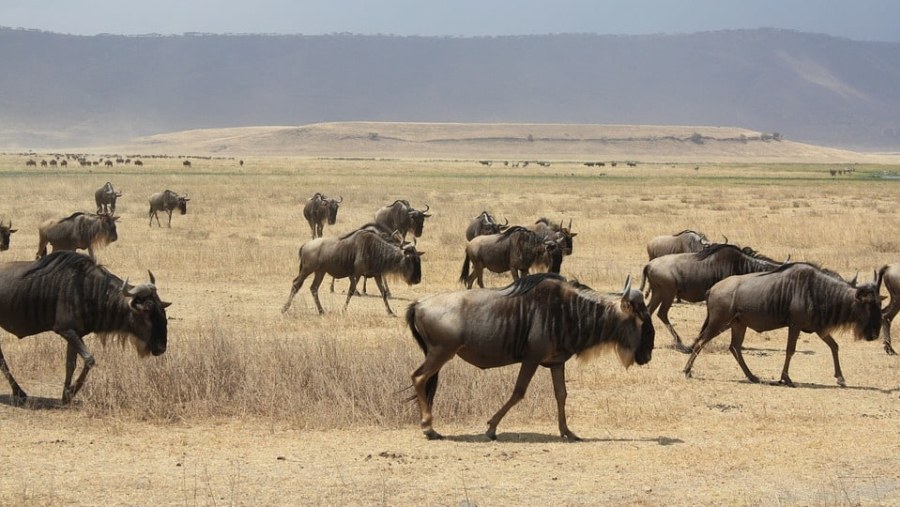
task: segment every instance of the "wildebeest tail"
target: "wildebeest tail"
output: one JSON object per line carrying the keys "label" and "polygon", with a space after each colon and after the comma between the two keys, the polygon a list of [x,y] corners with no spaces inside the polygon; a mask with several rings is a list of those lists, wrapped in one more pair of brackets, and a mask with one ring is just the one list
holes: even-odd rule
{"label": "wildebeest tail", "polygon": [[649,264],[646,264],[642,271],[642,278],[640,287],[640,291],[643,293],[645,298],[649,297],[649,289],[644,293],[645,286],[648,276]]}
{"label": "wildebeest tail", "polygon": [[470,259],[467,252],[466,253],[459,280],[461,283],[466,284],[470,273]]}
{"label": "wildebeest tail", "polygon": [[[417,343],[427,358],[428,348],[422,336],[417,329],[415,324],[416,304],[415,302],[408,306],[406,314],[406,320],[412,334]],[[432,406],[438,383],[438,373],[436,373],[426,381],[426,399],[429,406]],[[418,395],[414,394],[405,400],[408,401],[415,401]],[[420,373],[417,369],[414,375]]]}

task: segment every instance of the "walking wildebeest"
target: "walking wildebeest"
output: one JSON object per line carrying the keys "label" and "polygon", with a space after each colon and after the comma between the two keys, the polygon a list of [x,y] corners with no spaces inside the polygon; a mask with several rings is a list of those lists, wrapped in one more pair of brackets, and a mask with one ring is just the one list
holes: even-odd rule
{"label": "walking wildebeest", "polygon": [[573,250],[573,239],[578,233],[571,233],[572,224],[572,220],[569,221],[568,227],[563,227],[561,220],[558,225],[549,221],[547,218],[541,217],[535,223],[525,228],[533,231],[538,234],[539,238],[543,240],[552,240],[558,243],[562,248],[564,256],[571,255]]}
{"label": "walking wildebeest", "polygon": [[[402,237],[398,231],[390,231],[375,222],[370,222],[358,228],[357,231],[367,231],[379,235],[382,239],[401,248],[404,242]],[[391,297],[390,289],[386,278],[382,280],[384,286],[386,296]],[[362,293],[367,295],[366,283],[369,277],[363,276],[363,284]],[[330,287],[330,292],[334,293],[334,287],[335,279],[333,276]],[[360,295],[358,290],[354,295]],[[347,236],[353,232],[344,235]]]}
{"label": "walking wildebeest", "polygon": [[343,199],[336,200],[328,198],[323,194],[317,192],[308,200],[303,209],[303,216],[307,221],[311,229],[313,239],[323,236],[323,230],[326,220],[330,226],[336,224],[336,218],[339,206]]}
{"label": "walking wildebeest", "polygon": [[167,189],[165,191],[152,194],[149,199],[150,208],[149,209],[149,226],[152,226],[153,217],[156,217],[158,226],[161,227],[158,217],[158,211],[165,211],[168,215],[168,227],[171,227],[172,211],[177,207],[182,215],[186,214],[187,210],[187,203],[190,199],[185,196],[180,196],[175,192]]}
{"label": "walking wildebeest", "polygon": [[[0,265],[0,327],[20,338],[54,330],[67,341],[66,369],[62,401],[67,404],[80,389],[96,361],[82,338],[90,333],[96,333],[104,345],[109,339],[130,340],[142,358],[150,354],[157,356],[165,352],[167,344],[167,321],[165,309],[171,304],[160,300],[152,272],[149,283],[133,287],[87,257],[73,252],[56,251],[33,262],[12,262]],[[27,395],[13,377],[0,350],[0,368],[11,386],[13,399],[20,404],[27,399]],[[82,357],[83,367],[75,383],[71,384],[77,356]]]}
{"label": "walking wildebeest", "polygon": [[878,338],[882,323],[879,292],[882,278],[876,272],[874,281],[855,287],[837,276],[807,263],[786,263],[773,271],[729,277],[714,285],[709,291],[707,302],[707,315],[700,332],[691,348],[692,353],[683,371],[689,377],[696,357],[707,343],[727,329],[733,330],[729,349],[750,382],[758,383],[760,379],[751,373],[742,356],[742,345],[747,327],[760,332],[788,327],[788,337],[785,360],[780,381],[789,386],[795,386],[787,373],[800,332],[815,333],[829,346],[833,357],[835,378],[840,386],[846,386],[838,360],[838,346],[831,335],[834,330],[851,327],[856,337],[871,341]]}
{"label": "walking wildebeest", "polygon": [[[432,216],[426,212],[431,208],[427,204],[425,210],[417,210],[411,207],[408,201],[404,200],[397,200],[390,205],[380,208],[375,215],[374,221],[389,230],[398,230],[405,240],[407,232],[412,231],[414,238],[421,237],[425,218]],[[413,242],[415,245],[415,238]]]}
{"label": "walking wildebeest", "polygon": [[5,251],[9,249],[10,243],[10,234],[17,232],[17,229],[12,229],[11,220],[9,220],[9,225],[4,225],[0,221],[0,251]]}
{"label": "walking wildebeest", "polygon": [[641,286],[642,291],[648,282],[651,296],[648,306],[651,315],[659,308],[657,316],[664,324],[674,339],[674,347],[681,352],[689,353],[690,349],[685,346],[669,320],[668,313],[676,297],[688,302],[699,302],[705,300],[707,291],[716,283],[730,276],[771,270],[778,267],[782,264],[760,254],[747,247],[741,248],[731,244],[714,244],[699,252],[693,253],[672,254],[655,258],[644,266]]}
{"label": "walking wildebeest", "polygon": [[511,272],[514,281],[525,275],[535,262],[549,252],[556,254],[549,271],[559,273],[562,257],[562,249],[556,241],[540,239],[538,234],[521,226],[514,226],[501,233],[477,236],[467,243],[464,260],[459,281],[471,289],[476,279],[479,287],[483,288],[483,272],[485,268],[495,273]]}
{"label": "walking wildebeest", "polygon": [[700,252],[711,244],[703,233],[690,230],[685,230],[673,235],[663,235],[652,238],[647,245],[648,260],[667,255],[679,253],[693,253]]}
{"label": "walking wildebeest", "polygon": [[896,355],[891,343],[891,335],[890,330],[893,319],[900,310],[900,263],[882,266],[878,272],[890,296],[890,300],[888,306],[883,309],[882,314],[883,322],[882,326],[883,344],[885,352],[889,355]]}
{"label": "walking wildebeest", "polygon": [[97,214],[107,213],[113,215],[115,214],[116,204],[117,198],[122,196],[122,193],[115,190],[110,182],[106,182],[102,187],[98,188],[95,192],[95,200],[97,207]]}
{"label": "walking wildebeest", "polygon": [[508,219],[505,224],[499,224],[493,216],[485,210],[481,214],[473,218],[466,230],[466,237],[467,241],[471,241],[475,237],[481,235],[497,234],[508,228]]}
{"label": "walking wildebeest", "polygon": [[380,291],[388,314],[394,315],[388,303],[383,281],[384,275],[400,275],[409,285],[418,284],[421,280],[421,257],[425,252],[418,252],[413,245],[399,246],[383,239],[376,233],[365,230],[356,230],[340,238],[326,237],[314,239],[301,246],[299,251],[300,263],[298,276],[294,279],[289,297],[281,312],[288,310],[295,295],[310,274],[315,273],[310,289],[319,313],[325,313],[318,298],[318,289],[326,273],[336,278],[349,277],[350,281],[345,304],[345,309],[356,290],[356,286],[360,276],[374,277]]}
{"label": "walking wildebeest", "polygon": [[39,226],[39,245],[36,258],[40,258],[47,255],[47,244],[52,245],[54,250],[68,250],[87,249],[90,258],[95,259],[94,246],[105,246],[117,240],[116,222],[119,218],[108,214],[100,214],[96,215],[81,212],[77,212],[63,219],[51,219],[44,222]]}
{"label": "walking wildebeest", "polygon": [[550,369],[557,405],[560,436],[572,440],[580,440],[567,426],[565,411],[565,362],[574,355],[588,357],[605,348],[614,348],[626,369],[634,363],[644,365],[651,360],[655,332],[641,292],[632,289],[629,275],[620,299],[598,293],[583,285],[568,281],[556,274],[542,273],[524,277],[503,289],[476,289],[434,295],[420,299],[409,306],[406,319],[413,336],[425,354],[425,360],[411,375],[421,416],[421,426],[428,439],[442,438],[433,428],[432,410],[440,368],[456,355],[473,365],[483,369],[521,363],[512,396],[488,422],[487,436],[492,440],[496,438],[496,428],[508,410],[522,399],[539,365]]}

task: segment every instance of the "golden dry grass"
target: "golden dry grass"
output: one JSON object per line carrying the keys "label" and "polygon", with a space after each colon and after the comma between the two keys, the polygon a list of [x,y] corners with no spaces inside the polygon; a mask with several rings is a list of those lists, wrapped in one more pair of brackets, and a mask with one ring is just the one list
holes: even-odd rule
{"label": "golden dry grass", "polygon": [[[433,211],[418,247],[423,251],[423,284],[409,288],[395,280],[391,306],[400,315],[408,302],[428,293],[457,290],[467,221],[485,208],[518,224],[545,217],[572,221],[578,237],[562,272],[600,290],[619,291],[626,274],[639,275],[646,258],[644,246],[650,237],[691,228],[756,249],[772,257],[813,261],[850,276],[898,259],[900,183],[877,177],[898,167],[860,164],[852,177],[831,178],[828,165],[735,163],[640,164],[635,168],[590,169],[575,161],[521,169],[481,166],[474,160],[351,160],[290,157],[246,157],[242,168],[232,159],[195,159],[187,171],[177,158],[144,159],[144,168],[25,170],[23,156],[0,156],[2,212],[19,229],[3,259],[33,259],[39,222],[93,207],[93,190],[109,180],[121,191],[119,241],[99,251],[99,259],[118,275],[140,282],[153,269],[162,298],[170,300],[169,351],[160,358],[139,360],[131,350],[89,342],[99,362],[74,405],[61,410],[10,407],[7,387],[0,385],[0,433],[11,467],[0,481],[0,504],[327,504],[454,505],[467,496],[479,504],[776,504],[825,505],[890,504],[900,500],[896,437],[900,428],[900,367],[875,344],[838,337],[848,389],[835,389],[827,347],[814,337],[804,336],[790,370],[798,389],[748,385],[719,337],[698,360],[692,381],[679,374],[686,358],[668,348],[669,336],[660,325],[652,364],[624,372],[610,355],[590,363],[573,362],[568,372],[570,427],[591,442],[569,446],[558,443],[549,375],[538,373],[526,399],[501,423],[499,443],[483,442],[483,423],[510,394],[516,368],[481,372],[455,359],[442,373],[435,409],[435,429],[456,437],[447,442],[425,442],[418,429],[416,407],[401,401],[421,356],[401,318],[385,316],[380,297],[357,297],[342,311],[347,281],[339,281],[335,295],[320,291],[327,315],[317,316],[306,283],[286,316],[279,313],[297,270],[297,249],[310,235],[301,213],[302,203],[316,191],[345,198],[335,226],[324,230],[334,236],[369,221],[378,207],[401,197]],[[18,341],[4,333],[0,343],[18,381],[35,398],[58,398],[62,392],[63,340],[49,335]],[[749,366],[764,379],[776,379],[783,359],[784,331],[748,336]],[[191,196],[187,216],[174,216],[172,229],[147,226],[147,196],[166,187]],[[670,314],[685,338],[696,333],[704,315],[703,305],[679,305]],[[485,279],[493,287],[509,283],[505,274]]]}

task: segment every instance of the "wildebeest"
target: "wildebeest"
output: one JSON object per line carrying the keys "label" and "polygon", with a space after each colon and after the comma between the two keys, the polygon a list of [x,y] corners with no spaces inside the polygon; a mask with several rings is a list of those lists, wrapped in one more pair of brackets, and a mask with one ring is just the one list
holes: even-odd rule
{"label": "wildebeest", "polygon": [[320,315],[325,312],[318,298],[318,289],[326,273],[336,278],[349,277],[350,281],[345,304],[345,309],[356,290],[358,279],[363,276],[374,277],[380,291],[388,314],[393,314],[388,302],[383,280],[384,275],[400,275],[409,285],[418,284],[421,280],[421,257],[425,252],[418,252],[414,245],[399,246],[383,239],[376,233],[365,230],[357,230],[339,238],[330,237],[316,238],[302,245],[299,251],[300,263],[298,276],[294,279],[289,297],[281,312],[288,310],[295,295],[309,275],[315,273],[310,289]]}
{"label": "wildebeest", "polygon": [[680,253],[693,253],[700,252],[711,244],[705,235],[702,233],[691,230],[684,230],[676,234],[656,236],[649,241],[647,245],[648,260],[652,260],[661,256]]}
{"label": "wildebeest", "polygon": [[335,225],[339,206],[343,199],[341,197],[337,200],[329,198],[318,192],[309,198],[303,209],[303,216],[307,221],[311,229],[313,239],[323,236],[323,230],[326,220],[329,225]]}
{"label": "wildebeest", "polygon": [[646,283],[649,283],[650,299],[648,306],[651,315],[659,308],[657,316],[664,324],[674,339],[676,349],[686,353],[691,351],[684,344],[669,320],[668,313],[676,297],[689,302],[705,301],[707,291],[716,283],[730,276],[771,270],[776,268],[782,264],[751,250],[748,246],[743,248],[730,244],[714,244],[699,252],[666,255],[652,260],[644,266],[641,287],[642,292]]}
{"label": "wildebeest", "polygon": [[[0,266],[0,327],[20,338],[54,330],[67,341],[66,370],[62,399],[65,404],[80,390],[95,360],[83,339],[88,333],[96,333],[104,345],[109,338],[132,341],[140,356],[164,354],[167,346],[167,321],[165,309],[171,304],[160,300],[152,273],[149,283],[133,287],[87,257],[73,252],[56,251],[34,262],[10,262]],[[21,404],[28,396],[13,377],[0,350],[0,368],[11,386],[13,399]],[[71,383],[78,355],[82,358],[83,367],[75,383]]]}
{"label": "wildebeest", "polygon": [[[402,237],[398,231],[390,231],[375,222],[369,222],[358,228],[357,231],[366,231],[376,234],[384,240],[401,248],[404,242]],[[391,296],[390,289],[388,285],[387,279],[383,279],[385,294],[389,297]],[[362,293],[367,294],[366,284],[368,277],[363,276],[363,284]],[[330,292],[334,292],[335,277],[331,277]],[[355,295],[360,295],[358,290]],[[352,232],[345,235],[347,236],[353,233]]]}
{"label": "wildebeest", "polygon": [[10,243],[10,234],[17,232],[17,229],[12,229],[11,219],[7,225],[3,225],[0,221],[0,251],[5,251],[9,249]]}
{"label": "wildebeest", "polygon": [[564,256],[571,255],[573,250],[573,238],[578,234],[571,232],[572,226],[572,221],[570,218],[568,227],[563,227],[561,220],[558,225],[549,221],[547,218],[541,217],[534,223],[526,228],[538,234],[539,238],[543,240],[552,240],[559,244],[562,248]]}
{"label": "wildebeest", "polygon": [[896,355],[891,343],[891,337],[890,330],[893,319],[900,310],[900,264],[894,264],[882,266],[878,272],[890,296],[889,305],[882,310],[883,325],[882,333],[884,350],[889,355]]}
{"label": "wildebeest", "polygon": [[438,383],[438,373],[444,364],[457,355],[467,362],[483,369],[521,363],[512,396],[488,422],[487,437],[496,439],[496,428],[508,410],[522,399],[539,365],[550,369],[557,405],[560,436],[572,440],[579,439],[567,426],[565,411],[565,362],[574,355],[588,357],[605,348],[614,348],[626,369],[634,363],[642,365],[651,361],[655,332],[641,293],[632,289],[629,276],[620,299],[600,294],[581,284],[568,281],[556,274],[542,273],[524,277],[503,289],[478,289],[427,296],[408,306],[406,319],[413,336],[425,355],[424,361],[411,375],[421,416],[421,427],[428,439],[442,438],[433,428],[432,410]]}
{"label": "wildebeest", "polygon": [[833,357],[835,378],[840,386],[845,385],[838,358],[838,346],[831,335],[834,330],[850,327],[856,337],[871,341],[878,338],[882,323],[879,292],[882,278],[876,272],[874,281],[855,287],[839,277],[806,263],[786,263],[773,271],[735,276],[723,280],[711,287],[707,301],[707,315],[700,332],[691,348],[692,353],[684,369],[685,376],[690,376],[693,363],[704,345],[730,327],[732,331],[730,350],[750,382],[756,383],[760,380],[751,373],[742,356],[742,345],[747,327],[760,332],[788,327],[788,337],[785,360],[780,381],[789,386],[795,386],[789,376],[789,367],[800,332],[815,333],[829,346]]}
{"label": "wildebeest", "polygon": [[499,224],[493,216],[485,210],[481,214],[473,218],[466,230],[466,237],[467,241],[471,241],[475,236],[494,234],[500,233],[508,227],[508,220],[505,221],[505,224]]}
{"label": "wildebeest", "polygon": [[162,192],[158,192],[151,195],[149,199],[150,208],[149,209],[149,225],[152,226],[153,217],[156,217],[158,226],[161,227],[158,217],[158,211],[165,211],[168,215],[168,227],[171,227],[172,212],[175,208],[179,209],[182,215],[186,214],[187,210],[187,203],[190,199],[185,196],[180,196],[175,192],[167,189]]}
{"label": "wildebeest", "polygon": [[559,273],[562,257],[562,250],[554,240],[542,240],[538,234],[521,226],[514,226],[501,233],[477,236],[467,243],[464,260],[459,281],[471,289],[476,279],[479,287],[483,288],[483,272],[485,268],[495,273],[511,272],[514,281],[527,274],[532,265],[546,253],[550,252],[556,254],[549,271]]}
{"label": "wildebeest", "polygon": [[191,167],[191,163],[190,160],[184,160],[183,162],[183,166],[186,167]]}
{"label": "wildebeest", "polygon": [[408,231],[412,231],[414,238],[421,237],[425,218],[432,216],[427,213],[431,207],[427,205],[425,209],[420,211],[412,208],[409,202],[405,200],[397,200],[390,205],[382,207],[376,212],[374,220],[375,222],[392,231],[397,229],[405,240]]}
{"label": "wildebeest", "polygon": [[95,192],[95,201],[97,208],[96,213],[100,214],[103,213],[115,214],[116,204],[117,198],[122,196],[122,193],[115,190],[113,186],[110,182],[106,182],[102,187],[98,188]]}
{"label": "wildebeest", "polygon": [[47,255],[47,244],[52,245],[54,250],[68,250],[87,249],[90,258],[95,259],[94,246],[104,246],[117,240],[116,222],[119,218],[108,214],[90,214],[77,211],[68,217],[61,219],[51,219],[44,222],[39,226],[39,246],[35,258],[40,258]]}

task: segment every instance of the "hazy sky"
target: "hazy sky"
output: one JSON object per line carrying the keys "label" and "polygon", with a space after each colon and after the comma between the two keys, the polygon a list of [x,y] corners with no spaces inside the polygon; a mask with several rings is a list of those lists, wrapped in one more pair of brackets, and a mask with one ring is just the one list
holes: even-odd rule
{"label": "hazy sky", "polygon": [[570,33],[628,34],[665,33],[686,33],[726,29],[772,27],[827,34],[854,39],[900,42],[900,0],[437,0],[7,0],[0,0],[0,26],[27,28],[82,35],[105,33],[119,34],[245,33],[320,34],[347,32],[358,34],[433,35],[465,36]]}

